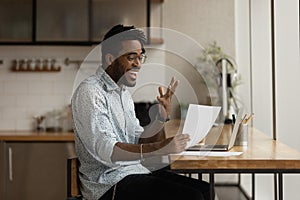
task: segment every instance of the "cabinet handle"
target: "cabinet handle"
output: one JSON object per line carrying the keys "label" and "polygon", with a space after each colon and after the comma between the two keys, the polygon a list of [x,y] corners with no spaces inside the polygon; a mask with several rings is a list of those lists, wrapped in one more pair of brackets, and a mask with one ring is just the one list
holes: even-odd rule
{"label": "cabinet handle", "polygon": [[13,161],[12,163],[13,152],[11,147],[8,148],[9,163],[9,181],[13,181]]}

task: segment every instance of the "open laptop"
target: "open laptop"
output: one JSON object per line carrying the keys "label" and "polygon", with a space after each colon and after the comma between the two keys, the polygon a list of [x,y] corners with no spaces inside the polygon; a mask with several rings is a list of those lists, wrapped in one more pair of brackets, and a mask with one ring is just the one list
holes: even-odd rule
{"label": "open laptop", "polygon": [[187,149],[189,151],[226,151],[230,150],[233,146],[235,142],[238,130],[242,119],[243,113],[243,109],[240,109],[238,113],[234,127],[232,133],[230,137],[229,144],[200,144],[192,146]]}

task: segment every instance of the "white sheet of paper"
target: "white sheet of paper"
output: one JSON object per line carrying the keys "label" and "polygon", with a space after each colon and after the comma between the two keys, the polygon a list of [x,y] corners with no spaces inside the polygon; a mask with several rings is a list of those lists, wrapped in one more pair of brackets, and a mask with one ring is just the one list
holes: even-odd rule
{"label": "white sheet of paper", "polygon": [[220,111],[221,108],[222,107],[191,104],[190,103],[187,113],[182,133],[189,134],[191,139],[188,143],[186,148],[188,148],[200,142],[208,133],[215,121]]}
{"label": "white sheet of paper", "polygon": [[184,152],[177,154],[172,154],[175,155],[194,156],[199,156],[206,157],[204,156],[215,157],[222,157],[237,156],[242,154],[244,152],[221,152],[213,151],[215,152],[209,151],[184,151]]}

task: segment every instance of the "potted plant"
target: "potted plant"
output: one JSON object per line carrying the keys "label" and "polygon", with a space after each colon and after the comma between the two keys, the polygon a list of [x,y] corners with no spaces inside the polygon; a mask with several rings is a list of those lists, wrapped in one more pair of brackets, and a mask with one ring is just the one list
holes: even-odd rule
{"label": "potted plant", "polygon": [[204,78],[203,79],[210,92],[211,104],[214,105],[222,105],[222,88],[221,90],[222,84],[222,60],[225,59],[227,66],[227,87],[228,85],[227,92],[228,92],[227,99],[227,103],[228,107],[227,116],[223,116],[226,118],[231,118],[231,114],[236,114],[238,109],[238,105],[241,101],[238,95],[237,96],[236,88],[242,83],[241,79],[241,75],[237,73],[237,66],[235,60],[231,57],[225,53],[223,51],[221,47],[217,45],[216,41],[212,42],[207,47],[203,49],[198,59],[200,61],[196,64],[196,68]]}

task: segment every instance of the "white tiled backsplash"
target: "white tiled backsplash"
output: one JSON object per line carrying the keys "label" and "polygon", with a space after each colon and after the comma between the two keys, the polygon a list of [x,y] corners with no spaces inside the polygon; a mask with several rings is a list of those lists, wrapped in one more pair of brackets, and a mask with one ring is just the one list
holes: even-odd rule
{"label": "white tiled backsplash", "polygon": [[[42,115],[54,109],[61,109],[70,104],[70,98],[72,93],[74,80],[79,67],[76,64],[64,65],[64,61],[67,57],[71,59],[78,60],[84,59],[85,57],[93,47],[68,47],[22,46],[0,46],[0,60],[3,60],[3,64],[0,65],[0,130],[33,130],[34,121],[33,116]],[[39,59],[44,59],[53,58],[57,60],[57,65],[61,66],[61,72],[12,72],[10,69],[12,65],[12,60],[17,59]]]}
{"label": "white tiled backsplash", "polygon": [[[94,60],[98,53],[99,49],[94,50],[94,47],[74,47],[16,46],[0,46],[0,60],[4,60],[4,64],[0,64],[0,130],[32,130],[34,127],[34,121],[33,117],[43,115],[55,109],[62,109],[69,104],[73,89],[73,85],[76,87],[82,75],[86,76],[84,69],[75,83],[78,70],[78,64],[65,65],[64,62],[67,57],[73,60],[84,60],[89,53],[88,59]],[[137,87],[131,89],[135,101],[152,101],[157,95],[157,84],[166,85],[171,77],[167,77],[167,83],[165,73],[160,63],[165,63],[164,53],[160,51],[152,51],[153,47],[147,48],[147,63],[139,75],[138,82],[142,85],[146,82],[154,87],[150,91],[146,88],[146,92]],[[58,60],[56,64],[62,67],[60,72],[11,72],[12,61],[15,59],[47,59],[49,58]],[[91,68],[88,65],[88,70]],[[137,89],[141,92],[136,92]]]}

